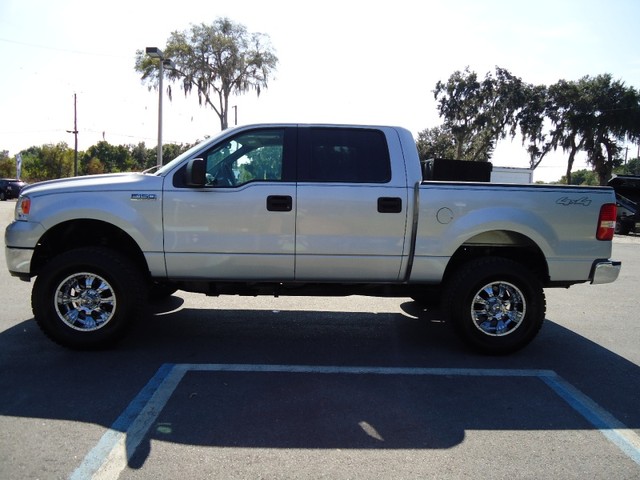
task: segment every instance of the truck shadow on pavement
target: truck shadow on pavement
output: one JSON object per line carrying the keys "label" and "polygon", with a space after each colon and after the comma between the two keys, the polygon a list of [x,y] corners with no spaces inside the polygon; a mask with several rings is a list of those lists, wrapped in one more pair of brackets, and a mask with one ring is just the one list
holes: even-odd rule
{"label": "truck shadow on pavement", "polygon": [[[485,375],[480,370],[552,370],[630,428],[640,429],[640,411],[636,406],[640,389],[640,369],[634,364],[548,319],[537,339],[526,349],[505,357],[480,356],[466,350],[436,312],[425,311],[412,302],[402,304],[402,313],[190,309],[183,306],[181,297],[173,296],[158,307],[151,318],[138,322],[125,340],[114,349],[97,352],[79,352],[63,349],[44,337],[33,320],[27,320],[0,334],[0,416],[88,422],[113,430],[116,420],[162,365],[284,365],[283,371],[205,369],[189,368],[170,395],[140,444],[128,449],[128,466],[141,468],[149,454],[153,440],[198,446],[264,448],[330,449],[447,449],[463,443],[466,432],[478,430],[514,431],[585,430],[597,429],[536,376]],[[369,367],[417,369],[442,369],[442,374],[406,373],[345,372],[341,367]],[[478,375],[456,376],[453,369],[478,369]],[[309,365],[308,371],[287,370],[286,366]],[[312,367],[327,366],[336,368],[315,371]]]}

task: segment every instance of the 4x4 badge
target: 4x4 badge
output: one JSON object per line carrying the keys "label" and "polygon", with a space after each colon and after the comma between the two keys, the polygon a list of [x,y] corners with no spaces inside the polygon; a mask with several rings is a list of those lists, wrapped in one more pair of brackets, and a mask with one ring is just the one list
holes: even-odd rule
{"label": "4x4 badge", "polygon": [[576,199],[571,199],[565,196],[557,200],[556,203],[565,206],[574,205],[589,206],[592,202],[592,200],[588,197],[583,197]]}

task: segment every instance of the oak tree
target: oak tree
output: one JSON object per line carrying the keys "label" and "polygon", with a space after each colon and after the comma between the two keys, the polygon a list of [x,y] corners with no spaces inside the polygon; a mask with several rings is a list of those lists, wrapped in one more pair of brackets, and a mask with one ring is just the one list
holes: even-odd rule
{"label": "oak tree", "polygon": [[[221,130],[228,128],[229,96],[240,95],[254,89],[258,96],[268,85],[269,80],[276,67],[278,60],[270,44],[270,37],[265,34],[248,32],[245,26],[234,22],[227,18],[218,18],[211,24],[193,24],[186,30],[172,32],[163,51],[164,57],[172,60],[176,68],[164,68],[164,74],[168,79],[179,83],[186,96],[193,92],[197,95],[199,104],[212,108],[219,118]],[[142,80],[149,83],[151,88],[157,88],[159,73],[159,59],[149,57],[140,49],[136,54],[135,69],[142,74]],[[168,92],[171,99],[171,85],[168,85]]]}
{"label": "oak tree", "polygon": [[480,80],[475,72],[470,71],[468,67],[462,72],[456,70],[446,82],[439,81],[434,90],[434,95],[440,115],[444,120],[444,128],[450,131],[455,141],[455,160],[489,161],[498,141],[506,136],[516,121],[517,112],[521,109],[524,102],[524,85],[521,79],[513,75],[506,69],[496,67],[495,74],[487,73],[484,79]]}

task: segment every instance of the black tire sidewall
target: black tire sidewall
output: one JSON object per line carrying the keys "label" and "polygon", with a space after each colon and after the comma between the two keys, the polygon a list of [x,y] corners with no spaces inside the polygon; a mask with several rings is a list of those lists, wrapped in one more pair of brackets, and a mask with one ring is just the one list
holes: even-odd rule
{"label": "black tire sidewall", "polygon": [[[541,282],[524,266],[508,259],[487,257],[470,262],[455,273],[447,287],[445,297],[445,306],[456,332],[466,343],[479,352],[489,354],[508,354],[520,349],[531,342],[541,328],[545,317],[546,303]],[[482,332],[476,326],[471,315],[471,306],[476,294],[486,285],[496,281],[507,282],[519,289],[523,295],[526,303],[526,313],[518,328],[509,334],[501,336],[492,336]]]}
{"label": "black tire sidewall", "polygon": [[[37,277],[32,292],[32,307],[35,319],[46,335],[59,344],[74,349],[96,349],[110,346],[119,340],[138,315],[140,302],[144,301],[146,292],[140,288],[143,282],[137,269],[122,255],[102,247],[88,247],[64,252],[45,265]],[[66,325],[59,317],[55,307],[55,291],[65,278],[79,272],[88,272],[96,274],[105,279],[111,286],[116,297],[116,312],[106,325],[94,331],[78,331]]]}

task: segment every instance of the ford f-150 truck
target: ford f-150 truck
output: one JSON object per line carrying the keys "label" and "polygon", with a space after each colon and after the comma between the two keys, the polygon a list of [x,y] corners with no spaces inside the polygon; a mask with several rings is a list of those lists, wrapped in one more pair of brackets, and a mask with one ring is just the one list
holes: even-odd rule
{"label": "ford f-150 truck", "polygon": [[440,305],[458,334],[471,346],[486,353],[508,353],[523,347],[537,335],[545,317],[545,287],[567,287],[581,282],[604,283],[615,281],[622,265],[610,259],[616,216],[614,191],[607,187],[575,187],[426,180],[412,135],[407,129],[385,126],[267,124],[236,127],[200,144],[153,173],[125,173],[71,178],[38,183],[23,189],[17,202],[14,221],[5,229],[6,257],[10,273],[26,281],[35,276],[31,302],[36,322],[51,339],[67,347],[85,349],[108,346],[120,338],[135,319],[143,315],[147,301],[182,290],[213,295],[361,295],[409,297],[429,305]]}

